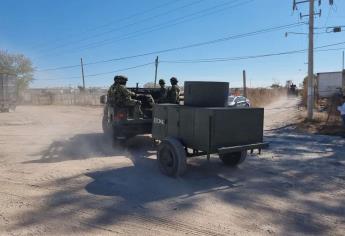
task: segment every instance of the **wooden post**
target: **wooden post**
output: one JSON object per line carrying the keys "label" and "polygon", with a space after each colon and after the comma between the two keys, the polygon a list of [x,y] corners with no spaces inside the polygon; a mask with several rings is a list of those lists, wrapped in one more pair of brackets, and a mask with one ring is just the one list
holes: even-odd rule
{"label": "wooden post", "polygon": [[159,61],[158,63],[158,57],[157,55],[155,62],[155,77],[154,84],[154,88],[156,88],[157,77],[158,65]]}
{"label": "wooden post", "polygon": [[81,69],[82,75],[83,89],[85,92],[85,86],[84,71],[83,64],[83,60],[81,57]]}
{"label": "wooden post", "polygon": [[246,97],[247,97],[247,93],[246,80],[246,72],[247,71],[243,70],[243,96]]}

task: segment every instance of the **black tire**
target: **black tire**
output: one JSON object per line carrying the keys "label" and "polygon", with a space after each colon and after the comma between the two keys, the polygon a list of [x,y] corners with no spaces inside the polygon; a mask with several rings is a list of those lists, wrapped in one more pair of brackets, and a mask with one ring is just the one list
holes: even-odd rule
{"label": "black tire", "polygon": [[222,162],[227,166],[236,166],[240,164],[245,160],[247,155],[247,151],[240,151],[242,152],[237,152],[224,154],[219,156]]}
{"label": "black tire", "polygon": [[113,137],[113,128],[108,122],[108,120],[106,116],[103,116],[102,121],[102,127],[103,131],[106,136]]}
{"label": "black tire", "polygon": [[159,167],[162,173],[168,176],[177,177],[183,175],[186,171],[187,168],[186,155],[184,147],[177,139],[173,138],[166,138],[159,144],[157,154],[157,159]]}

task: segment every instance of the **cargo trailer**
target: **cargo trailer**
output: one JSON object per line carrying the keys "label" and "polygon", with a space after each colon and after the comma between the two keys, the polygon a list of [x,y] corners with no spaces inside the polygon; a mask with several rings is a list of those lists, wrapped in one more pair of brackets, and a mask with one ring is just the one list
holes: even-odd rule
{"label": "cargo trailer", "polygon": [[[208,96],[207,102],[201,98],[188,98],[188,96],[202,96],[202,91],[206,92],[212,82],[194,82],[187,87],[189,91],[185,91],[185,101],[193,106],[170,104],[155,104],[153,111],[152,138],[159,141],[157,153],[157,158],[159,166],[162,172],[169,176],[178,176],[183,174],[186,170],[187,166],[186,161],[187,157],[198,156],[205,156],[209,159],[211,154],[218,154],[222,162],[226,165],[231,166],[235,166],[243,162],[247,155],[248,150],[252,151],[258,149],[260,153],[262,149],[267,147],[268,143],[264,142],[263,137],[264,108],[238,108],[226,107],[227,97],[221,92]],[[228,83],[223,84],[217,83],[212,86],[219,91],[227,91]],[[203,107],[204,103],[208,104],[213,103],[216,107]],[[192,91],[196,91],[193,95]]]}

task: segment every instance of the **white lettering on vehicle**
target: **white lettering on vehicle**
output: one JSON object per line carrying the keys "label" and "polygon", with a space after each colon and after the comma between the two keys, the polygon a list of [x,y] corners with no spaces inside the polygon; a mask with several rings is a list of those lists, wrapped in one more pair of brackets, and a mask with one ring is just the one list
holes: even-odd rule
{"label": "white lettering on vehicle", "polygon": [[153,122],[154,124],[165,125],[165,121],[162,119],[161,119],[154,117]]}

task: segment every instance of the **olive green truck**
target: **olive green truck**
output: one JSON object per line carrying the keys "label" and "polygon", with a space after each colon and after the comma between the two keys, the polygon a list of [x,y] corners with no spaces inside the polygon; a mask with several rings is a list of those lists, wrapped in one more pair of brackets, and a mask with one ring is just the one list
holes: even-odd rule
{"label": "olive green truck", "polygon": [[[248,150],[252,151],[258,149],[261,153],[261,149],[268,147],[268,143],[264,142],[263,137],[264,108],[235,108],[227,106],[227,101],[229,93],[229,84],[222,82],[185,82],[184,89],[184,104],[154,104],[153,111],[150,120],[151,130],[144,133],[152,132],[152,138],[158,143],[157,154],[157,160],[161,171],[168,176],[179,176],[186,172],[187,166],[187,157],[202,156],[209,158],[211,154],[217,154],[224,164],[230,166],[235,166],[243,162],[247,155]],[[130,129],[129,125],[126,129]]]}

